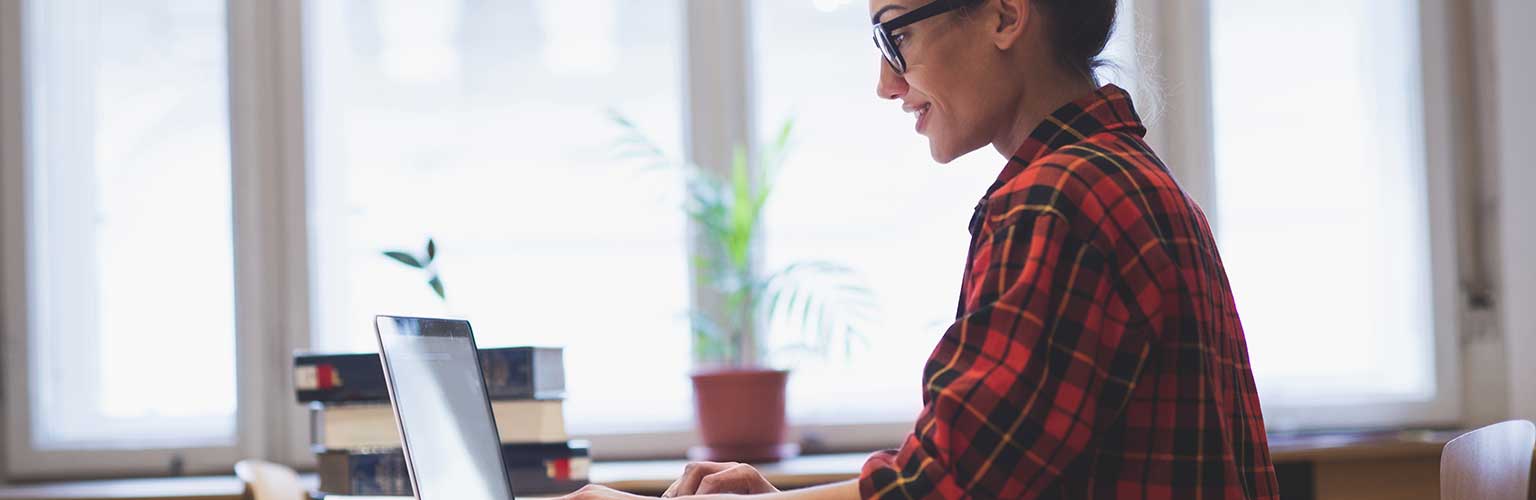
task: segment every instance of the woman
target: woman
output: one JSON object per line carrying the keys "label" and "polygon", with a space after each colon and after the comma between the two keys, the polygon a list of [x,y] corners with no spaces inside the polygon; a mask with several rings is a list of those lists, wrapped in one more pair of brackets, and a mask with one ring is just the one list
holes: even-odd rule
{"label": "woman", "polygon": [[[976,209],[958,317],[940,339],[923,373],[924,408],[902,448],[873,454],[858,480],[805,490],[778,493],[752,467],[735,464],[692,464],[667,494],[760,493],[786,498],[1005,498],[1273,499],[1277,489],[1241,326],[1209,227],[1199,208],[1184,194],[1143,140],[1145,132],[1126,93],[1113,85],[1097,87],[1092,72],[1110,34],[1116,8],[1115,0],[870,0],[876,41],[886,61],[876,91],[916,115],[916,131],[928,138],[932,157],[941,164],[988,144],[1010,160]],[[573,496],[585,498],[629,497],[595,486]]]}

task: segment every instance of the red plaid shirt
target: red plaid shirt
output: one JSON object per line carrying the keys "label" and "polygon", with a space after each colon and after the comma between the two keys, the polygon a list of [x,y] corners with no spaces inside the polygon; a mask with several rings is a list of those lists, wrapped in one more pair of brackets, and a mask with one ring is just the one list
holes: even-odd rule
{"label": "red plaid shirt", "polygon": [[977,209],[959,313],[929,358],[923,376],[924,408],[902,448],[873,454],[861,474],[861,494],[867,498],[1274,499],[1279,495],[1244,337],[1218,251],[1205,217],[1143,140],[1145,132],[1125,91],[1108,85],[1048,116],[1012,158]]}

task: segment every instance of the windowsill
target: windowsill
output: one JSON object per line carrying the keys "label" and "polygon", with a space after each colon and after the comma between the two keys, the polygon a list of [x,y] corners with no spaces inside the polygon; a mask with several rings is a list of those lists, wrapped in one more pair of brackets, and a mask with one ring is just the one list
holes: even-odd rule
{"label": "windowsill", "polygon": [[[1399,432],[1270,435],[1271,455],[1275,463],[1318,463],[1428,458],[1438,456],[1445,442],[1457,435],[1459,431],[1403,431]],[[193,500],[238,500],[244,487],[234,476],[207,476],[203,477],[127,479],[41,483],[0,486],[0,500],[137,500],[160,499]],[[759,467],[772,482],[782,488],[793,488],[839,481],[856,477],[867,456],[864,452],[807,456]],[[599,462],[593,465],[590,476],[594,482],[633,492],[658,493],[664,490],[682,469],[685,462],[681,460]],[[313,485],[316,477],[307,473],[304,477],[306,484]]]}

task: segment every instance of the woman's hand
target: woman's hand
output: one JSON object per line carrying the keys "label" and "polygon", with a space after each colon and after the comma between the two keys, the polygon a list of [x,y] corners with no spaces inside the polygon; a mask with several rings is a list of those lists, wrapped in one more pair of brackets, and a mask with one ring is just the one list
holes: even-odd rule
{"label": "woman's hand", "polygon": [[[756,497],[765,500],[855,500],[859,498],[859,486],[857,480],[852,480],[815,487],[779,492],[764,480],[760,484],[768,489],[753,491],[767,494]],[[562,497],[558,500],[642,500],[648,498],[617,491],[603,486],[589,485],[574,493]],[[696,464],[707,469],[712,466],[720,472],[741,465],[739,464]],[[742,498],[731,494],[718,494],[694,498],[707,499],[737,499]],[[679,485],[674,484],[673,488],[668,490],[666,496],[674,496]],[[760,478],[756,471],[747,466],[742,466]]]}
{"label": "woman's hand", "polygon": [[734,463],[695,462],[687,465],[681,477],[669,487],[662,497],[666,498],[705,494],[722,494],[726,493],[743,494],[773,493],[778,491],[762,474],[750,465]]}
{"label": "woman's hand", "polygon": [[622,492],[604,486],[594,485],[587,485],[577,491],[559,498],[558,500],[633,500],[649,498]]}

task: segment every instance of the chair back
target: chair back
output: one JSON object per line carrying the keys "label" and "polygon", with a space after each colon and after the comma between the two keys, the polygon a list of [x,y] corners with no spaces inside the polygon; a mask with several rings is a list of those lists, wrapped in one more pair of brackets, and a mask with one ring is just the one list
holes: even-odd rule
{"label": "chair back", "polygon": [[236,476],[240,478],[245,486],[243,496],[246,500],[308,500],[308,495],[294,470],[286,466],[262,460],[249,459],[241,461],[235,465]]}
{"label": "chair back", "polygon": [[1532,458],[1536,445],[1536,425],[1529,421],[1516,420],[1498,423],[1468,432],[1449,441],[1443,448],[1440,465],[1440,487],[1442,500],[1529,500]]}

